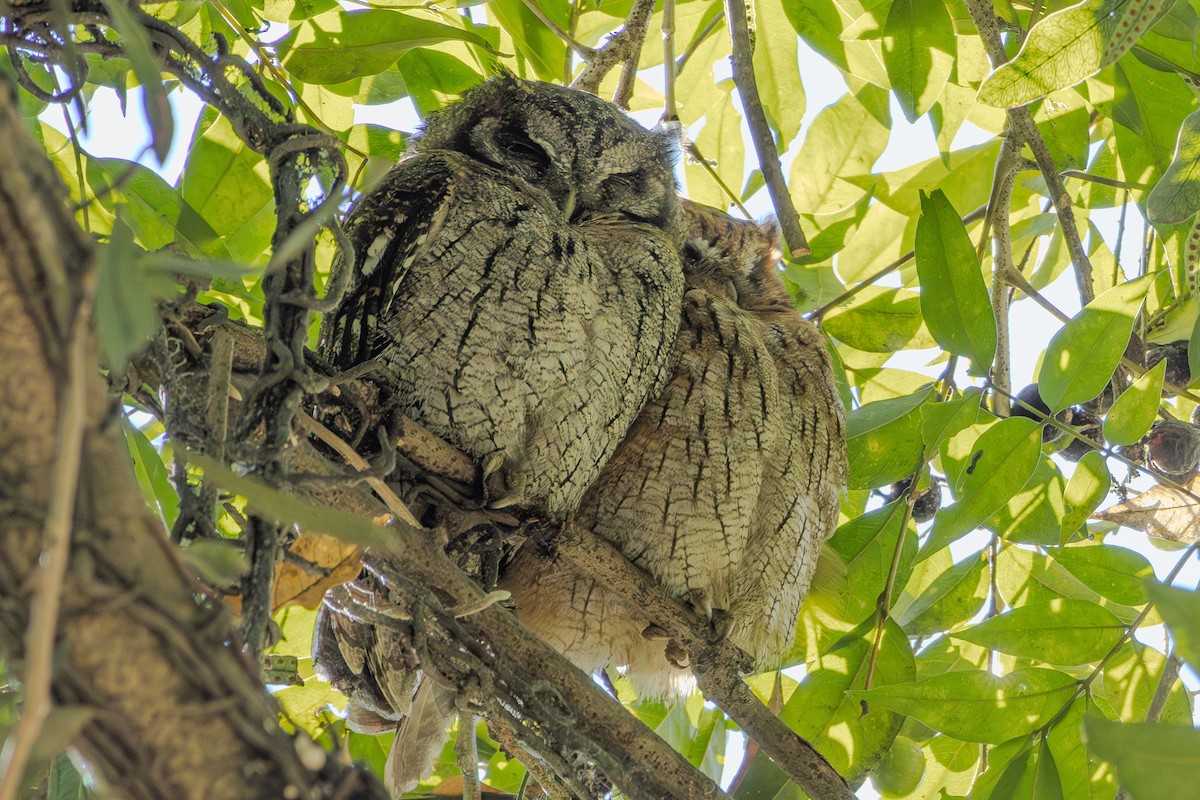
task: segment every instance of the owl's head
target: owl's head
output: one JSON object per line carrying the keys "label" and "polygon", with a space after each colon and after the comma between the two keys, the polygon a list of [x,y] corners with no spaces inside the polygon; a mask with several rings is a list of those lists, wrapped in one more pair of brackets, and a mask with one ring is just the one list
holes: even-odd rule
{"label": "owl's head", "polygon": [[792,310],[791,299],[782,281],[779,267],[781,255],[779,229],[773,221],[759,223],[735,218],[717,209],[687,200],[681,200],[685,223],[685,235],[682,256],[685,278],[689,285],[705,289],[718,296],[726,296],[746,310],[759,311]]}
{"label": "owl's head", "polygon": [[676,225],[679,212],[673,176],[678,137],[669,130],[647,130],[610,103],[588,93],[549,84],[526,81],[504,75],[467,90],[461,100],[430,116],[417,143],[418,150],[443,149],[461,152],[547,192],[568,218],[617,214],[666,228]]}

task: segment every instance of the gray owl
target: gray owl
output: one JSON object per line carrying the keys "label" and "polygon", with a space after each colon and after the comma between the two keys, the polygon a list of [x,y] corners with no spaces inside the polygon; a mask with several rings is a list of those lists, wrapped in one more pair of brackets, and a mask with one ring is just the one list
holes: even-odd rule
{"label": "gray owl", "polygon": [[[378,382],[395,407],[503,476],[506,492],[495,504],[515,504],[555,516],[574,509],[643,406],[665,382],[681,310],[683,213],[672,180],[674,154],[669,135],[647,131],[598,97],[558,87],[502,77],[472,88],[460,101],[431,116],[411,156],[401,162],[352,210],[345,227],[355,253],[334,265],[346,279],[346,294],[322,325],[319,350],[340,371],[357,367]],[[351,725],[368,732],[403,720],[388,764],[392,791],[404,791],[429,770],[453,708],[453,693],[419,680],[396,635],[348,619],[329,606],[320,618],[313,656],[326,675],[351,698]]]}
{"label": "gray owl", "polygon": [[[672,375],[662,392],[647,405],[579,508],[575,521],[614,543],[633,562],[657,578],[672,595],[711,615],[716,610],[733,643],[753,655],[761,669],[776,665],[791,646],[797,616],[822,543],[833,530],[846,471],[842,410],[821,336],[792,309],[778,272],[777,234],[774,227],[736,220],[717,210],[686,203],[688,229],[683,254],[686,286],[680,331],[674,346]],[[500,585],[514,594],[520,619],[587,671],[607,665],[624,667],[643,696],[672,696],[690,685],[690,676],[667,661],[667,643],[644,638],[649,620],[598,585],[560,562],[547,564],[531,541],[518,552]]]}
{"label": "gray owl", "polygon": [[392,395],[399,409],[486,465],[501,465],[508,489],[504,501],[558,514],[572,509],[628,429],[642,403],[661,386],[678,323],[682,279],[679,252],[682,216],[672,179],[673,154],[669,138],[642,128],[609,103],[582,92],[504,77],[473,87],[459,102],[431,116],[412,157],[402,162],[355,208],[345,226],[358,258],[334,266],[351,272],[344,300],[322,325],[321,350],[339,370],[370,362],[371,372]]}

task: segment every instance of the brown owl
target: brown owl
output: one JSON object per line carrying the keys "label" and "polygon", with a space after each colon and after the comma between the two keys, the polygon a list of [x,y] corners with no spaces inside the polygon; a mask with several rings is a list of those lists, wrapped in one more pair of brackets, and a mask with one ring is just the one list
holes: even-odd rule
{"label": "brown owl", "polygon": [[[353,210],[344,226],[355,251],[333,267],[346,278],[346,294],[322,325],[320,351],[339,370],[358,368],[377,382],[396,408],[471,455],[488,471],[501,470],[507,491],[495,504],[517,504],[554,515],[574,509],[645,403],[665,382],[681,309],[683,217],[672,179],[674,155],[670,136],[646,130],[600,98],[563,88],[502,77],[472,88],[458,102],[431,116],[411,155],[400,163]],[[402,729],[389,763],[394,792],[411,787],[444,740],[445,716],[453,707],[442,690],[430,706],[428,681],[415,692],[431,723],[410,714],[416,680],[390,633],[354,622],[326,608],[314,644],[315,660],[351,699],[351,723],[370,730],[372,715],[422,728],[417,742]],[[404,757],[415,764],[411,770],[394,767]]]}
{"label": "brown owl", "polygon": [[[672,375],[663,391],[647,405],[581,505],[575,520],[616,544],[630,560],[658,578],[672,594],[711,614],[718,608],[732,641],[755,657],[761,669],[773,666],[791,645],[799,605],[807,590],[822,541],[834,529],[846,465],[841,405],[821,338],[792,308],[778,273],[778,245],[775,227],[736,220],[719,211],[686,202],[688,231],[683,253],[686,286],[680,331],[675,343]],[[665,642],[649,642],[642,636],[649,620],[594,582],[559,563],[546,564],[531,544],[520,549],[501,585],[514,593],[519,618],[582,667],[625,666],[639,692],[648,696],[672,695],[690,684],[690,676],[667,662]]]}

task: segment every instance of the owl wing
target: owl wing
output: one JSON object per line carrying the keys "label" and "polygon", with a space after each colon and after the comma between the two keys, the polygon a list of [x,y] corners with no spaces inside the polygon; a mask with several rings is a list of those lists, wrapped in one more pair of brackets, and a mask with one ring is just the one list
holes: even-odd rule
{"label": "owl wing", "polygon": [[839,498],[845,484],[847,465],[842,405],[833,382],[830,364],[820,334],[791,310],[770,316],[778,321],[766,325],[767,345],[778,370],[782,412],[774,446],[767,454],[761,492],[748,539],[745,562],[733,581],[735,627],[731,632],[732,639],[756,658],[758,669],[769,669],[791,648],[799,608],[809,588],[823,542],[836,528]]}
{"label": "owl wing", "polygon": [[438,235],[456,199],[456,188],[464,177],[463,166],[453,154],[433,152],[419,154],[401,162],[389,172],[380,185],[361,198],[346,221],[345,230],[354,252],[341,254],[334,266],[332,281],[346,271],[344,294],[338,306],[322,323],[320,352],[337,368],[346,369],[373,358],[386,343],[377,321],[387,318],[387,312],[409,269],[426,251],[426,243]]}

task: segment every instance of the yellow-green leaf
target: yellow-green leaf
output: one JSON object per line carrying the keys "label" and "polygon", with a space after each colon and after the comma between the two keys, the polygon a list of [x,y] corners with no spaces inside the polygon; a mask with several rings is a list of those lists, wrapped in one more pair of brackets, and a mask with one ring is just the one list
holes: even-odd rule
{"label": "yellow-green leaf", "polygon": [[1118,397],[1106,416],[1103,427],[1105,439],[1113,445],[1128,445],[1139,441],[1148,431],[1156,418],[1159,407],[1167,362],[1164,358]]}
{"label": "yellow-green leaf", "polygon": [[1125,627],[1123,622],[1107,609],[1085,600],[1057,598],[1023,605],[958,632],[951,632],[951,636],[1002,652],[1059,665],[1073,665],[1091,663],[1105,656],[1120,639]]}
{"label": "yellow-green leaf", "polygon": [[1064,498],[1066,509],[1060,529],[1060,543],[1065,544],[1080,528],[1105,499],[1110,488],[1111,479],[1105,458],[1096,450],[1089,450],[1079,461],[1065,489]]}
{"label": "yellow-green leaf", "polygon": [[1141,303],[1157,274],[1152,273],[1112,288],[1093,300],[1055,335],[1049,345],[1038,376],[1039,394],[1054,413],[1074,404],[1087,401],[1099,395],[1106,385],[1125,350]]}
{"label": "yellow-green leaf", "polygon": [[1029,103],[1053,91],[1071,86],[1096,73],[1128,51],[1154,22],[1169,10],[1172,4],[1167,0],[1086,0],[1046,16],[1030,30],[1017,56],[997,69],[980,87],[979,101],[990,105],[1009,108]]}
{"label": "yellow-green leaf", "polygon": [[1200,208],[1200,110],[1187,117],[1180,128],[1174,156],[1169,167],[1150,193],[1147,202],[1147,215],[1153,223],[1167,225],[1180,223],[1195,215]]}
{"label": "yellow-green leaf", "polygon": [[920,192],[922,212],[916,227],[915,246],[916,265],[921,284],[920,305],[925,322],[933,336],[944,349],[971,359],[973,374],[986,375],[995,355],[997,343],[996,325],[977,255],[960,217],[942,191],[936,190],[930,195]]}
{"label": "yellow-green leaf", "polygon": [[924,114],[939,97],[953,66],[956,42],[952,19],[942,0],[894,0],[884,26],[883,47],[884,62],[892,89],[907,120],[911,123]]}
{"label": "yellow-green leaf", "polygon": [[453,40],[465,41],[490,50],[487,40],[472,32],[413,15],[384,9],[361,9],[349,11],[338,9],[320,14],[293,28],[276,46],[284,66],[297,78],[306,83],[321,84],[341,83],[355,77],[377,74],[391,67],[404,52],[412,48]]}
{"label": "yellow-green leaf", "polygon": [[1050,721],[1074,694],[1077,681],[1069,675],[1051,669],[1023,669],[1002,677],[980,670],[961,670],[933,676],[918,682],[883,686],[866,691],[849,691],[851,695],[863,698],[871,706],[876,704],[916,718],[938,731],[965,741],[1000,743],[1031,732]]}
{"label": "yellow-green leaf", "polygon": [[1200,797],[1200,786],[1194,778],[1200,769],[1200,732],[1191,726],[1167,725],[1152,723],[1115,723],[1097,716],[1090,716],[1085,720],[1084,731],[1088,749],[1115,766],[1120,783],[1134,798],[1152,800],[1159,798],[1178,800],[1195,800]]}

